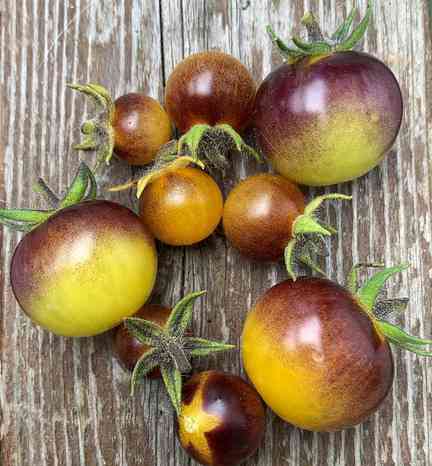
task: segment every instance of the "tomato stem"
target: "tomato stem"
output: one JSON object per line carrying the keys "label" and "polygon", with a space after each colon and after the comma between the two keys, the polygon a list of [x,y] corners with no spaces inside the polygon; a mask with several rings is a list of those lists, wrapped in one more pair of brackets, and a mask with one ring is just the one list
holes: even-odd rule
{"label": "tomato stem", "polygon": [[58,208],[60,201],[59,197],[55,194],[42,178],[39,178],[33,187],[33,190],[38,193],[41,194],[49,206],[54,209]]}
{"label": "tomato stem", "polygon": [[84,136],[83,140],[79,143],[72,146],[75,150],[97,150],[95,170],[99,168],[102,161],[108,166],[113,155],[115,139],[114,130],[112,126],[112,122],[114,114],[114,102],[108,90],[102,86],[93,83],[87,84],[67,84],[68,87],[79,92],[83,93],[91,98],[95,104],[96,108],[99,113],[95,118],[84,122],[81,127],[81,131]]}
{"label": "tomato stem", "polygon": [[335,234],[336,230],[332,227],[327,225],[319,220],[316,215],[316,211],[320,208],[323,202],[327,200],[352,200],[351,196],[335,193],[319,196],[308,203],[304,210],[304,213],[296,218],[292,227],[292,238],[285,249],[284,256],[287,273],[294,282],[297,276],[294,270],[296,263],[300,263],[305,265],[321,275],[326,276],[325,272],[320,268],[312,256],[319,255],[324,255],[322,251],[325,237]]}

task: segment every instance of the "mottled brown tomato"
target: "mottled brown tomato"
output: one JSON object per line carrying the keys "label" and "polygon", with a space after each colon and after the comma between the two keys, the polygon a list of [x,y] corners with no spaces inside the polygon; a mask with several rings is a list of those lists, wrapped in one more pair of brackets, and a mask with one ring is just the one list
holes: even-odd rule
{"label": "mottled brown tomato", "polygon": [[152,161],[159,149],[171,139],[172,133],[171,122],[166,112],[160,104],[154,99],[146,95],[138,93],[129,93],[118,98],[114,103],[114,110],[112,122],[112,127],[114,131],[114,151],[116,155],[132,165],[145,165]]}
{"label": "mottled brown tomato", "polygon": [[251,116],[256,89],[255,83],[250,73],[240,61],[228,54],[216,51],[208,51],[191,55],[177,65],[174,69],[167,82],[165,94],[165,106],[170,117],[181,133],[185,133],[193,126],[199,124],[207,124],[211,126],[222,124],[227,124],[237,131],[243,129],[248,123]]}
{"label": "mottled brown tomato", "polygon": [[[150,350],[149,346],[142,343],[133,335],[129,331],[123,323],[116,330],[114,337],[114,347],[117,358],[125,369],[132,371],[141,356]],[[133,316],[155,323],[163,328],[171,313],[171,309],[160,305],[152,304],[147,304],[140,308],[140,310]],[[156,367],[148,375],[148,377],[153,378],[160,377],[160,370]]]}
{"label": "mottled brown tomato", "polygon": [[172,138],[172,128],[170,120],[165,110],[155,99],[142,93],[129,93],[121,96],[114,101],[107,89],[100,85],[91,83],[83,85],[71,83],[70,87],[92,98],[99,113],[96,117],[83,123],[81,130],[84,136],[81,142],[73,147],[78,150],[96,150],[98,163],[103,162],[109,163],[113,153],[131,165],[144,165],[150,163],[155,157],[160,148]]}
{"label": "mottled brown tomato", "polygon": [[240,377],[217,371],[209,371],[196,374],[184,385],[181,413],[178,419],[178,435],[183,448],[196,460],[205,466],[235,466],[253,454],[259,446],[263,436],[265,427],[265,413],[262,402],[255,390]]}
{"label": "mottled brown tomato", "polygon": [[243,254],[256,260],[264,260],[273,261],[278,260],[283,256],[286,246],[293,236],[293,223],[303,213],[305,206],[304,195],[297,186],[280,176],[269,174],[258,174],[241,181],[230,193],[225,202],[223,216],[223,225],[226,236],[233,246]]}
{"label": "mottled brown tomato", "polygon": [[201,241],[208,237],[215,229],[221,220],[223,208],[223,199],[222,194],[217,184],[211,177],[201,170],[187,167],[169,171],[158,177],[147,185],[140,197],[140,215],[145,224],[156,238],[164,243],[176,246],[193,244]]}

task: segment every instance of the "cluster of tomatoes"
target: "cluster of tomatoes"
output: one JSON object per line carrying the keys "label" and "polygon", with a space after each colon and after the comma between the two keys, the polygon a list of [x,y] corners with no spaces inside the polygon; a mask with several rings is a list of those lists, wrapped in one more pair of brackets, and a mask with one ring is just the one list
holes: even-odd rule
{"label": "cluster of tomatoes", "polygon": [[[97,150],[99,163],[108,162],[114,154],[129,164],[149,166],[140,179],[126,185],[138,185],[139,214],[111,201],[96,200],[97,189],[93,172],[82,163],[68,192],[60,200],[40,179],[39,187],[50,206],[47,210],[1,209],[0,220],[6,225],[27,232],[15,250],[11,265],[11,286],[21,307],[34,322],[61,336],[89,336],[99,334],[119,325],[113,344],[120,360],[132,374],[131,389],[145,376],[162,377],[177,414],[179,441],[193,458],[205,465],[232,466],[247,458],[258,448],[264,432],[265,414],[260,396],[282,419],[307,430],[332,431],[356,425],[374,412],[389,392],[393,379],[393,360],[389,342],[416,353],[431,356],[427,348],[431,341],[413,337],[387,321],[390,313],[406,308],[407,300],[380,300],[378,296],[387,279],[404,269],[404,265],[380,270],[360,288],[356,281],[360,267],[376,267],[380,264],[361,264],[353,269],[345,288],[325,278],[296,277],[298,262],[321,272],[314,259],[325,237],[337,232],[319,219],[318,210],[325,200],[350,198],[336,193],[319,197],[308,203],[298,185],[323,186],[355,179],[376,166],[394,143],[402,120],[402,97],[396,78],[382,62],[369,55],[351,50],[365,32],[372,11],[369,3],[366,17],[353,29],[354,11],[328,41],[322,35],[310,14],[304,18],[311,42],[294,37],[295,48],[286,45],[269,29],[270,36],[287,61],[269,74],[258,88],[248,70],[236,58],[224,53],[211,51],[192,55],[177,65],[166,83],[165,110],[155,99],[139,93],[127,94],[113,101],[106,89],[94,84],[70,86],[92,97],[101,110],[99,116],[82,124],[83,140],[76,149]],[[157,276],[157,256],[154,238],[169,245],[186,246],[200,242],[212,234],[221,221],[228,242],[252,260],[277,261],[284,258],[290,278],[267,291],[247,315],[241,342],[244,367],[255,389],[238,376],[216,371],[194,374],[182,388],[182,375],[191,371],[190,358],[234,348],[230,345],[188,334],[194,302],[203,292],[191,293],[172,308],[147,303]],[[262,173],[243,180],[224,199],[217,182],[202,168],[227,166],[227,155],[235,151],[257,155],[255,149],[245,144],[239,132],[252,126],[261,152],[279,174]],[[173,141],[172,123],[181,136]]]}

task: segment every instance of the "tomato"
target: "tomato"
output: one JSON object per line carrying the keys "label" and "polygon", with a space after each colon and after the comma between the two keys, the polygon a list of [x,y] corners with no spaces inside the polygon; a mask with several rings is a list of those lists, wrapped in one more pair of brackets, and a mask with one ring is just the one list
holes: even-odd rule
{"label": "tomato", "polygon": [[130,93],[117,98],[114,104],[114,115],[111,123],[114,133],[114,151],[116,155],[130,164],[135,165],[144,165],[149,163],[153,160],[160,148],[170,140],[172,135],[171,122],[166,112],[160,104],[154,99],[143,94],[135,93]]}
{"label": "tomato", "polygon": [[157,269],[157,256],[153,238],[135,213],[117,203],[95,199],[97,195],[96,181],[92,172],[85,163],[81,163],[72,184],[61,200],[40,178],[37,185],[38,192],[43,195],[50,206],[50,210],[12,209],[0,209],[0,223],[26,234],[15,249],[10,268],[10,281],[15,296],[24,312],[36,323],[56,334],[67,336],[88,336],[101,333],[117,325],[122,319],[135,313],[145,303],[151,292],[155,281]]}
{"label": "tomato", "polygon": [[324,273],[315,262],[314,256],[323,248],[323,236],[329,236],[337,231],[328,225],[322,224],[315,213],[324,201],[334,199],[348,200],[352,197],[335,193],[317,197],[305,205],[304,195],[297,186],[288,180],[278,175],[268,174],[259,174],[247,178],[239,183],[230,193],[225,203],[223,215],[223,223],[225,234],[230,243],[244,255],[255,260],[270,261],[276,261],[284,257],[288,274],[295,280],[296,276],[294,269],[295,263],[301,263],[319,272]]}
{"label": "tomato", "polygon": [[191,55],[176,65],[167,82],[165,93],[165,104],[170,117],[181,133],[185,133],[196,124],[207,124],[211,126],[219,124],[227,124],[237,131],[243,129],[250,120],[256,89],[255,83],[250,73],[239,60],[226,53],[215,51],[208,51]]}
{"label": "tomato", "polygon": [[242,254],[257,260],[278,260],[283,256],[285,248],[294,235],[293,224],[298,217],[303,214],[305,206],[304,196],[297,186],[280,176],[269,174],[259,174],[247,178],[239,183],[230,193],[225,202],[223,216],[223,224],[226,237]]}
{"label": "tomato", "polygon": [[125,317],[132,315],[145,303],[151,292],[156,279],[157,261],[154,240],[140,220],[132,211],[116,203],[105,201],[87,201],[59,211],[27,234],[17,246],[11,264],[11,285],[16,298],[24,312],[36,323],[56,334],[67,336],[88,336],[101,333],[117,325]]}
{"label": "tomato", "polygon": [[[368,54],[348,50],[352,42],[342,42],[336,45],[326,44],[320,40],[307,45],[313,49],[298,49],[296,56],[292,50],[285,53],[291,58],[289,62],[278,67],[267,76],[257,91],[254,113],[254,122],[258,143],[276,171],[296,183],[313,186],[330,185],[354,179],[366,173],[376,166],[392,148],[401,126],[403,107],[401,91],[395,76],[385,64]],[[281,40],[273,36],[274,41],[284,50]],[[363,32],[367,26],[363,23]],[[367,19],[370,13],[369,5]]]}
{"label": "tomato", "polygon": [[[114,349],[118,359],[125,369],[132,371],[140,358],[150,350],[150,346],[143,343],[130,332],[123,323],[117,329],[114,336]],[[171,309],[160,305],[152,304],[146,304],[138,310],[134,317],[141,318],[163,327],[166,323],[171,313]],[[155,378],[160,377],[160,370],[157,368],[148,373],[149,378]]]}
{"label": "tomato", "polygon": [[96,150],[98,161],[109,163],[113,153],[131,165],[145,165],[153,161],[160,148],[172,138],[172,127],[168,115],[159,102],[151,97],[141,93],[129,93],[121,96],[114,101],[108,91],[102,86],[95,84],[84,85],[74,84],[68,87],[84,93],[92,98],[100,112],[98,116],[83,123],[81,130],[84,135],[82,142],[74,146],[75,149],[88,150]]}
{"label": "tomato", "polygon": [[394,378],[393,358],[388,342],[422,355],[431,356],[431,352],[424,349],[431,341],[411,336],[386,320],[390,312],[404,309],[408,300],[388,300],[380,302],[377,298],[384,283],[391,275],[404,269],[404,266],[386,269],[372,277],[364,286],[358,289],[356,283],[346,289],[327,279],[311,278],[301,278],[296,281],[288,280],[274,286],[261,297],[247,316],[242,335],[242,356],[245,369],[254,386],[273,411],[284,420],[304,429],[315,431],[334,431],[353,426],[363,421],[377,410],[389,392]]}
{"label": "tomato", "polygon": [[176,246],[183,245],[190,245],[201,241],[210,236],[221,220],[223,208],[223,199],[222,194],[217,184],[211,177],[201,170],[187,167],[169,171],[148,184],[141,195],[140,200],[140,215],[150,232],[159,240],[167,244]]}
{"label": "tomato", "polygon": [[203,465],[212,466],[235,466],[253,454],[259,446],[263,436],[265,427],[265,412],[261,401],[255,390],[240,377],[217,371],[208,371],[196,374],[184,385],[181,413],[178,419],[178,433],[181,444],[192,457]]}

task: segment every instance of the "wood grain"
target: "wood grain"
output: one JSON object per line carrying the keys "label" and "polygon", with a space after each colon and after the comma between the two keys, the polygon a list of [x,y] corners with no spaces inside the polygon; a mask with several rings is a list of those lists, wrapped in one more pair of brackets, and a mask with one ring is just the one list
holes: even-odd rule
{"label": "wood grain", "polygon": [[[82,157],[69,148],[79,136],[79,125],[91,110],[83,98],[66,89],[65,82],[101,82],[117,96],[138,89],[162,100],[165,79],[178,61],[193,52],[214,47],[230,52],[245,62],[259,82],[280,60],[265,35],[265,26],[269,21],[282,36],[288,36],[307,8],[317,13],[326,29],[331,30],[355,3],[364,12],[367,0],[129,0],[3,0],[0,4],[0,206],[27,206],[39,203],[30,187],[39,173],[58,191],[64,190]],[[176,441],[171,410],[160,382],[147,382],[133,400],[128,397],[128,377],[112,357],[111,334],[91,339],[72,340],[56,337],[32,325],[15,304],[9,284],[8,265],[20,235],[5,230],[2,237],[1,270],[1,364],[0,368],[1,440],[0,463],[5,466],[50,465],[180,466],[192,464]],[[382,260],[390,264],[409,261],[412,268],[390,284],[389,296],[410,296],[411,304],[404,323],[412,332],[431,336],[432,205],[430,156],[432,149],[432,5],[430,0],[390,0],[375,3],[373,22],[364,47],[388,63],[400,81],[405,101],[405,116],[402,131],[394,150],[379,167],[360,180],[336,187],[341,192],[354,194],[353,207],[328,208],[325,215],[339,228],[339,237],[331,242],[325,266],[332,277],[342,282],[353,261]],[[392,393],[376,416],[358,428],[335,434],[312,434],[295,429],[268,413],[265,441],[257,454],[245,464],[259,466],[427,466],[432,465],[432,373],[429,361],[395,350],[397,376]],[[202,335],[238,342],[246,310],[268,286],[286,277],[282,266],[259,266],[240,257],[219,233],[194,248],[160,248],[161,268],[154,301],[172,305],[184,292],[207,288],[209,292],[196,307],[194,329]],[[254,163],[233,156],[234,171],[222,181],[225,194],[240,179],[260,169]],[[219,368],[242,374],[238,353],[196,362],[196,368]],[[131,169],[116,161],[104,177],[103,186],[128,178]],[[125,193],[111,197],[131,206],[134,196]],[[323,190],[310,190],[311,196]]]}

